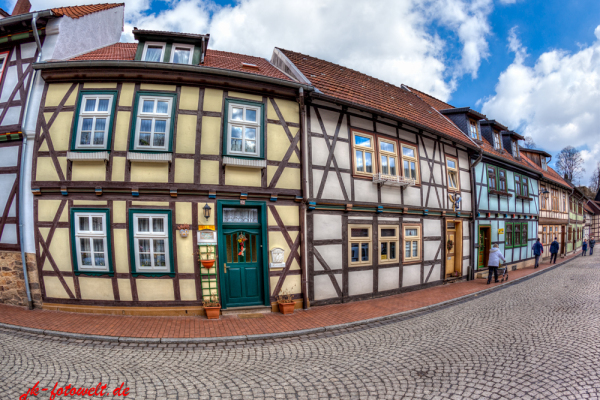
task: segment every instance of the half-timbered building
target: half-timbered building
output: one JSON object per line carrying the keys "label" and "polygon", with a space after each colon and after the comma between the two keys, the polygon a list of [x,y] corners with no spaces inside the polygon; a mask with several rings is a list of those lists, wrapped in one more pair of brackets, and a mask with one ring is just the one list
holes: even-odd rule
{"label": "half-timbered building", "polygon": [[567,247],[567,251],[569,254],[580,250],[583,242],[584,234],[584,216],[583,205],[587,200],[584,193],[576,187],[572,185],[572,191],[569,204],[569,223],[567,229],[568,238]]}
{"label": "half-timbered building", "polygon": [[590,232],[590,236],[596,239],[600,244],[600,188],[594,199],[588,199],[587,204],[592,213],[591,218]]}
{"label": "half-timbered building", "polygon": [[427,287],[467,276],[470,267],[471,231],[469,220],[472,216],[470,198],[469,150],[477,151],[478,145],[408,87],[398,87],[339,65],[298,53],[276,48],[270,61],[298,81],[316,87],[307,99],[306,123],[308,148],[304,161],[308,182],[307,244],[308,296],[313,305],[344,302],[394,294]]}
{"label": "half-timbered building", "polygon": [[543,259],[550,258],[550,246],[556,237],[559,244],[559,256],[564,257],[568,251],[568,233],[570,192],[572,192],[572,186],[548,165],[548,158],[552,156],[544,151],[524,148],[520,148],[520,153],[532,163],[534,168],[541,174],[539,193],[539,201],[540,207],[538,227],[538,236],[544,247]]}
{"label": "half-timbered building", "polygon": [[[33,204],[30,183],[33,148],[31,144],[35,135],[39,105],[44,86],[43,79],[37,75],[33,67],[34,62],[43,62],[47,60],[63,60],[119,41],[123,24],[123,4],[106,4],[81,7],[77,6],[57,8],[31,12],[29,0],[18,0],[11,15],[0,11],[0,25],[0,266],[4,274],[0,279],[0,303],[32,306],[32,300],[38,305],[41,300],[35,264],[35,249],[33,227]],[[24,260],[28,266],[27,283],[23,268]],[[26,288],[31,290],[32,295],[27,292]]]}
{"label": "half-timbered building", "polygon": [[38,270],[45,309],[147,314],[202,315],[202,303],[214,296],[224,309],[247,308],[270,310],[278,294],[291,293],[299,308],[302,304],[302,220],[301,121],[302,97],[313,88],[292,79],[264,59],[207,49],[210,36],[137,30],[132,31],[138,43],[119,43],[61,62],[35,64],[45,82],[38,118],[32,181]]}

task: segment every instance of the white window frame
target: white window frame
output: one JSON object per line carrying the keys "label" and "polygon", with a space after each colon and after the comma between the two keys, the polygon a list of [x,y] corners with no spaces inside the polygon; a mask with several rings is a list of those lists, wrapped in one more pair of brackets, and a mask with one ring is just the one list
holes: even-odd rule
{"label": "white window frame", "polygon": [[[76,136],[75,149],[80,149],[84,150],[91,149],[107,149],[109,131],[112,114],[114,95],[110,94],[103,95],[93,94],[86,95],[84,94],[81,101],[78,118],[78,124]],[[105,127],[103,145],[93,145],[93,139],[97,118],[106,118],[107,120]],[[88,99],[96,99],[96,110],[100,99],[108,99],[109,101],[108,109],[106,112],[94,111],[85,111],[85,104]],[[93,122],[90,140],[91,144],[87,145],[80,144],[84,118],[93,118]]]}
{"label": "white window frame", "polygon": [[[379,144],[375,142],[375,136],[361,132],[352,132],[352,155],[354,163],[353,170],[355,175],[364,176],[370,177],[374,175],[377,169],[377,154],[375,146]],[[354,137],[358,136],[369,139],[371,143],[371,147],[361,146],[363,145],[357,145]],[[358,151],[363,151],[362,156],[363,166],[364,171],[359,171],[358,168],[356,152]],[[366,153],[371,153],[371,172],[366,172]]]}
{"label": "white window frame", "polygon": [[[134,150],[168,151],[170,142],[172,113],[173,101],[172,97],[154,96],[143,95],[139,97],[136,113],[136,128],[134,142]],[[139,143],[139,139],[142,119],[152,119],[152,126],[151,130],[150,143],[153,143],[154,136],[155,122],[158,120],[165,120],[166,122],[164,146],[153,146],[152,144],[148,146],[141,146]],[[158,101],[168,101],[168,109],[166,114],[158,114],[155,112],[157,107]],[[154,112],[150,113],[143,113],[143,108],[144,100],[154,100]]]}
{"label": "white window frame", "polygon": [[161,53],[160,60],[155,62],[163,62],[166,48],[166,43],[164,42],[146,42],[144,46],[144,49],[142,54],[141,61],[146,61],[145,59],[148,47],[151,46],[159,46],[162,48]]}
{"label": "white window frame", "polygon": [[186,64],[181,64],[184,65],[190,65],[192,64],[192,60],[195,47],[194,45],[184,44],[174,43],[171,48],[170,61],[168,62],[173,63],[174,61],[175,50],[178,46],[180,48],[184,48],[189,49],[190,53],[189,62]]}
{"label": "white window frame", "polygon": [[[373,257],[372,244],[372,225],[348,224],[348,260],[350,267],[359,266],[368,266],[372,264]],[[368,229],[368,237],[352,237],[352,229]],[[359,254],[359,262],[352,262],[352,244],[358,244]],[[362,256],[361,251],[363,244],[368,244],[369,253],[368,254],[368,260],[362,260]]]}
{"label": "white window frame", "polygon": [[[418,148],[416,145],[411,145],[404,143],[400,143],[400,147],[399,151],[401,160],[402,175],[406,178],[414,179],[412,176],[406,176],[405,171],[404,165],[404,161],[413,162],[415,163],[415,173],[416,171],[415,183],[418,184],[420,183],[420,170]],[[413,149],[415,157],[404,155],[403,148]]]}
{"label": "white window frame", "polygon": [[499,132],[494,131],[493,133],[494,143],[494,147],[496,150],[500,150],[501,149],[500,142],[500,136]]}
{"label": "white window frame", "polygon": [[[400,165],[399,166],[398,147],[397,142],[395,141],[382,138],[378,138],[379,166],[379,171],[382,175],[395,177],[399,175],[399,171]],[[387,174],[383,172],[383,166],[382,157],[387,157],[388,161],[387,166],[388,164],[388,173],[390,170],[390,166],[389,159],[394,159],[396,172],[395,174],[387,173]],[[394,149],[393,152],[386,151],[381,149],[381,143],[387,143],[392,145]]]}
{"label": "white window frame", "polygon": [[513,157],[517,158],[518,156],[519,158],[519,153],[517,143],[515,140],[512,140],[511,142],[513,153]]}
{"label": "white window frame", "polygon": [[[168,273],[171,271],[170,266],[170,252],[169,231],[171,228],[168,223],[169,221],[168,214],[161,214],[151,213],[147,214],[143,213],[133,213],[133,231],[135,262],[135,268],[137,273],[158,273],[163,272]],[[154,239],[164,239],[165,257],[165,267],[158,267],[154,266]],[[150,241],[150,258],[152,266],[149,267],[140,265],[139,248],[139,239],[146,239]],[[138,229],[139,228],[138,221],[141,218],[148,218],[150,232],[139,232]],[[153,224],[153,219],[163,219],[164,232],[152,232]]]}
{"label": "white window frame", "polygon": [[[447,177],[448,181],[447,184],[449,192],[450,191],[459,192],[460,190],[460,177],[459,172],[458,159],[454,157],[446,155],[446,160]],[[450,176],[452,171],[453,173],[454,171],[456,178],[456,187],[452,187],[450,184],[451,180]],[[455,164],[455,168],[451,168],[448,164],[449,161],[453,161]]]}
{"label": "white window frame", "polygon": [[[378,254],[379,264],[384,264],[399,263],[400,257],[400,253],[402,250],[400,247],[399,239],[399,235],[400,227],[397,225],[379,225],[378,240],[379,240],[378,247]],[[396,246],[396,257],[392,259],[389,258],[390,252],[390,244],[395,242]],[[383,229],[395,229],[395,235],[383,237],[382,232]],[[387,259],[382,259],[382,245],[386,244]]]}
{"label": "white window frame", "polygon": [[[416,262],[421,261],[422,257],[421,253],[422,239],[422,234],[421,236],[422,229],[421,225],[415,224],[406,224],[402,226],[403,234],[403,244],[402,248],[403,260],[405,262]],[[407,236],[406,231],[410,229],[417,229],[417,236]],[[413,244],[415,241],[417,244],[417,257],[413,256]],[[406,256],[406,243],[410,243],[409,247],[411,256],[409,257]]]}
{"label": "white window frame", "polygon": [[545,156],[541,156],[541,160],[542,168],[544,171],[547,171],[547,161]]}
{"label": "white window frame", "polygon": [[[108,250],[106,213],[92,212],[75,212],[74,215],[75,220],[73,224],[75,231],[75,241],[78,270],[81,272],[109,272],[109,266],[110,264]],[[102,231],[81,231],[79,221],[80,217],[87,217],[90,229],[93,227],[92,220],[93,217],[102,217]],[[105,266],[96,266],[94,254],[93,239],[102,239],[104,252]],[[81,239],[88,239],[90,242],[90,252],[91,254],[92,266],[87,266],[82,263]]]}
{"label": "white window frame", "polygon": [[[260,147],[262,142],[261,133],[261,121],[262,117],[261,112],[261,107],[238,103],[230,102],[229,104],[227,122],[227,155],[250,157],[260,157]],[[245,127],[256,128],[255,148],[255,152],[251,153],[245,151]],[[232,150],[232,142],[231,131],[233,126],[237,126],[242,128],[242,151],[236,151]],[[232,119],[233,112],[233,108],[243,108],[243,121]],[[247,110],[256,110],[257,122],[246,121],[246,114]]]}

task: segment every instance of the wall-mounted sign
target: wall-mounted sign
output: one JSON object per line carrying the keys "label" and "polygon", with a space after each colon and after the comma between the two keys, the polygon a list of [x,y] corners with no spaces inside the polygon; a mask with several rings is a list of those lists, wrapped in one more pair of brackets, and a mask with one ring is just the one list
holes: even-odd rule
{"label": "wall-mounted sign", "polygon": [[274,248],[270,250],[271,254],[271,259],[270,268],[283,268],[285,267],[284,254],[285,253],[283,249],[279,248]]}
{"label": "wall-mounted sign", "polygon": [[198,244],[216,244],[217,242],[216,233],[214,225],[200,225],[197,234],[197,240]]}
{"label": "wall-mounted sign", "polygon": [[499,230],[498,228],[498,234],[504,234],[504,228],[500,228]]}

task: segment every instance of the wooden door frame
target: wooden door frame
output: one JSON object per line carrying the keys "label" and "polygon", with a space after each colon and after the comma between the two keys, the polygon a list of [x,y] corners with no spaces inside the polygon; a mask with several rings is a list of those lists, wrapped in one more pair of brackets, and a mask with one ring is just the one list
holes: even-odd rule
{"label": "wooden door frame", "polygon": [[219,255],[217,264],[219,279],[219,293],[222,309],[227,309],[227,303],[224,294],[225,292],[223,287],[225,280],[222,260],[226,260],[225,247],[221,241],[221,237],[223,229],[223,223],[222,218],[223,214],[222,210],[224,206],[232,206],[236,208],[258,208],[260,214],[259,219],[261,225],[260,229],[261,235],[262,250],[261,257],[262,255],[263,293],[263,305],[270,306],[270,288],[269,281],[268,256],[267,215],[267,207],[266,202],[252,201],[247,201],[242,205],[239,200],[217,200],[216,205],[216,217],[218,253]]}
{"label": "wooden door frame", "polygon": [[455,235],[454,252],[454,272],[459,271],[459,277],[462,277],[463,267],[462,259],[463,255],[463,219],[457,219],[449,218],[445,219],[444,230],[444,240],[442,244],[444,248],[444,279],[447,279],[445,271],[446,271],[446,265],[448,254],[446,245],[448,240],[448,222],[455,222],[455,227],[454,231]]}
{"label": "wooden door frame", "polygon": [[[478,260],[479,256],[479,246],[481,246],[481,243],[479,243],[479,232],[483,229],[489,233],[486,235],[484,234],[485,243],[484,244],[484,257],[483,261],[484,261],[483,269],[487,268],[487,260],[489,260],[489,253],[491,245],[491,229],[492,229],[491,225],[481,225],[481,223],[478,227],[477,236],[478,240],[477,261],[478,270],[479,268]],[[514,236],[513,238],[514,241]],[[513,234],[514,235],[514,231]]]}

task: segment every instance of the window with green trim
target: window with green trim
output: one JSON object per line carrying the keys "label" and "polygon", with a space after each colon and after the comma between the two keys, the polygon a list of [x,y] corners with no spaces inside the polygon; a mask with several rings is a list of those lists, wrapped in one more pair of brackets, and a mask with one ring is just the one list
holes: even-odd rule
{"label": "window with green trim", "polygon": [[514,223],[513,232],[513,247],[519,247],[522,245],[521,242],[521,224],[517,223]]}
{"label": "window with green trim", "polygon": [[526,222],[524,223],[522,223],[521,230],[521,246],[527,246],[528,244],[528,223]]}
{"label": "window with green trim", "polygon": [[521,176],[517,174],[514,175],[515,183],[515,194],[517,195],[521,195]]}
{"label": "window with green trim", "polygon": [[528,178],[521,176],[521,195],[525,197],[528,197],[529,194],[528,189]]}
{"label": "window with green trim", "polygon": [[131,252],[131,257],[132,273],[137,274],[174,274],[172,231],[171,210],[135,210],[129,209],[129,229]]}
{"label": "window with green trim", "polygon": [[497,182],[496,167],[487,165],[488,188],[490,189],[497,190]]}
{"label": "window with green trim", "polygon": [[506,179],[507,174],[506,170],[498,168],[498,190],[504,192],[508,191],[507,190]]}
{"label": "window with green trim", "polygon": [[223,143],[224,154],[231,156],[235,156],[255,158],[263,158],[264,154],[263,145],[264,141],[263,134],[263,104],[261,103],[233,100],[226,100],[226,110],[224,131],[225,139]]}
{"label": "window with green trim", "polygon": [[86,273],[100,274],[109,273],[113,273],[110,246],[111,241],[110,237],[109,220],[110,222],[109,210],[105,209],[99,209],[73,208],[70,210],[71,218],[70,223],[71,227],[72,249],[74,269],[75,274]]}
{"label": "window with green trim", "polygon": [[176,94],[145,92],[138,92],[136,95],[135,108],[136,117],[133,126],[133,132],[130,150],[137,151],[149,151],[168,152],[172,151],[172,140],[174,125],[174,115],[176,107]]}
{"label": "window with green trim", "polygon": [[79,151],[81,150],[96,151],[106,150],[110,149],[111,135],[114,118],[117,91],[80,91],[77,112],[77,116],[73,130],[71,149]]}
{"label": "window with green trim", "polygon": [[512,248],[513,246],[513,224],[511,223],[506,223],[505,228],[505,247],[508,248]]}

